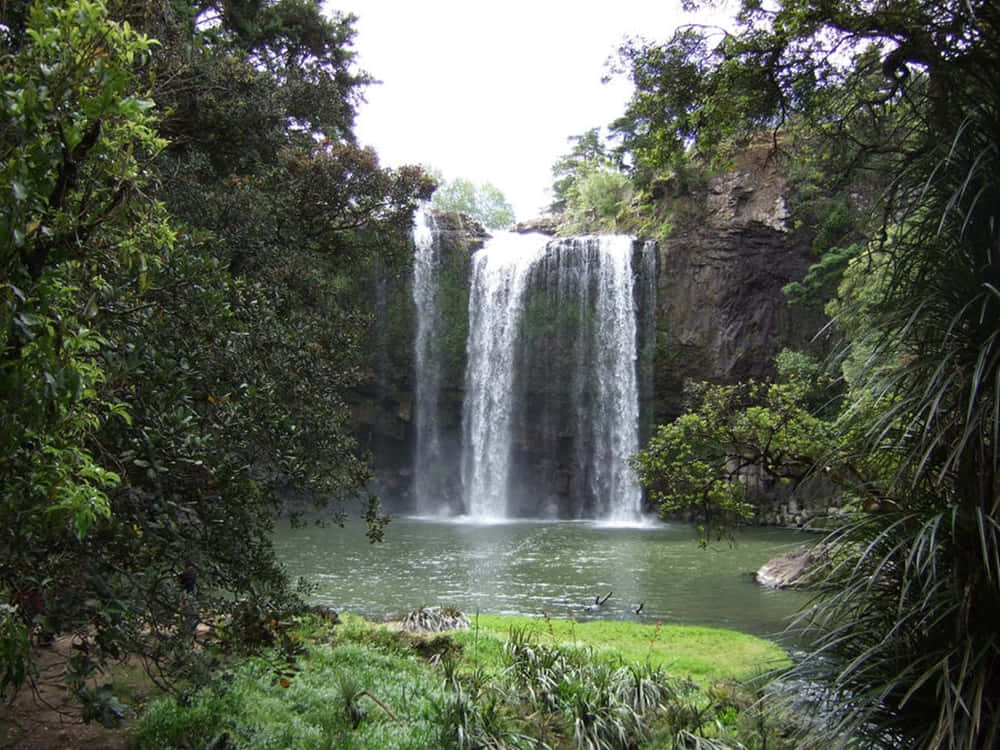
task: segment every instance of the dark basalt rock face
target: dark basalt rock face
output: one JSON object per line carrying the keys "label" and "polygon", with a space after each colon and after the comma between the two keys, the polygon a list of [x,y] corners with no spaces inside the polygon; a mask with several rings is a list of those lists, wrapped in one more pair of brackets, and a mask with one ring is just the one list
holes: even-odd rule
{"label": "dark basalt rock face", "polygon": [[813,261],[808,233],[789,231],[786,205],[787,178],[762,155],[755,160],[749,159],[739,168],[710,179],[705,189],[679,198],[670,238],[660,243],[660,269],[658,293],[656,370],[657,422],[668,421],[683,412],[683,386],[686,381],[730,382],[773,375],[773,357],[783,348],[807,348],[824,323],[821,314],[799,306],[791,308],[781,288],[802,278]]}

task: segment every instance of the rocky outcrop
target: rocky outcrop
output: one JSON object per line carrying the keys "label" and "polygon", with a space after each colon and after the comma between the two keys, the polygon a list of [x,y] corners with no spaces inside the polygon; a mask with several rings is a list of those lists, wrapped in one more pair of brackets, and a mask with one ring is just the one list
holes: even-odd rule
{"label": "rocky outcrop", "polygon": [[818,570],[829,558],[828,548],[821,545],[803,545],[794,550],[774,558],[763,565],[756,573],[757,582],[770,588],[799,588],[807,586],[812,583]]}
{"label": "rocky outcrop", "polygon": [[435,211],[434,216],[443,247],[443,254],[458,252],[468,256],[473,252],[481,247],[490,235],[480,222],[465,214],[453,211]]}
{"label": "rocky outcrop", "polygon": [[781,287],[804,276],[812,259],[808,235],[790,231],[786,199],[789,180],[764,148],[744,154],[736,168],[708,180],[706,185],[671,202],[673,232],[660,245],[660,276],[658,294],[656,384],[658,423],[681,414],[683,387],[687,380],[727,382],[772,375],[773,357],[784,347],[807,348],[822,325],[821,314],[799,307],[791,309]]}
{"label": "rocky outcrop", "polygon": [[553,236],[557,234],[560,228],[561,222],[559,218],[548,216],[546,217],[540,217],[521,222],[516,225],[515,231],[519,233],[528,233],[535,232],[547,235]]}

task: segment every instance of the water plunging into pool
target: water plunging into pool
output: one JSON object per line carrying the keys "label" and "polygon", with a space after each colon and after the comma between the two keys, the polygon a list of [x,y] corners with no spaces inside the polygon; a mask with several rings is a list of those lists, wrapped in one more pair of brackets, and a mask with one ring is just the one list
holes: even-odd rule
{"label": "water plunging into pool", "polygon": [[512,444],[512,420],[515,406],[513,396],[515,356],[528,271],[545,250],[545,237],[499,232],[474,257],[469,303],[469,333],[467,347],[466,395],[463,406],[462,482],[464,506],[471,517],[486,520],[504,519],[508,514],[507,490]]}
{"label": "water plunging into pool", "polygon": [[[478,521],[524,518],[600,519],[632,525],[641,519],[642,498],[627,459],[638,450],[640,398],[638,307],[651,308],[655,257],[651,243],[640,243],[628,236],[589,236],[552,240],[544,235],[496,232],[472,258],[460,455],[461,492],[460,513]],[[428,514],[449,503],[425,476],[449,462],[441,455],[441,440],[434,428],[441,371],[434,363],[434,328],[440,325],[440,313],[434,302],[435,230],[424,215],[415,229],[414,299],[416,303],[417,421],[414,479],[417,512]],[[639,275],[646,281],[640,289],[633,280]]]}
{"label": "water plunging into pool", "polygon": [[[439,302],[440,291],[437,278],[441,262],[440,251],[440,240],[433,214],[429,211],[423,210],[417,212],[413,235],[415,249],[412,291],[415,310],[416,326],[414,344],[415,385],[414,390],[415,407],[414,420],[416,433],[414,467],[432,467],[442,465],[445,459],[438,417],[442,378],[442,352],[440,332],[442,325],[442,314]],[[440,472],[415,470],[413,488],[418,513],[434,514],[445,491]]]}

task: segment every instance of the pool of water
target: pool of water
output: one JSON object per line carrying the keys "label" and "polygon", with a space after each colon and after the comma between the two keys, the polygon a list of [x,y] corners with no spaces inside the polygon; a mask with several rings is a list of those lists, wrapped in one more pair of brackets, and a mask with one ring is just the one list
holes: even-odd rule
{"label": "pool of water", "polygon": [[[392,618],[421,606],[454,606],[467,613],[542,615],[583,619],[607,618],[726,627],[780,640],[788,618],[809,599],[804,592],[768,589],[754,583],[750,574],[772,557],[812,539],[794,531],[774,529],[741,530],[734,544],[721,543],[701,548],[690,526],[653,521],[643,526],[619,527],[592,522],[517,521],[485,524],[456,520],[393,518],[381,544],[368,544],[360,521],[337,527],[289,529],[287,521],[280,522],[274,540],[277,555],[294,577],[304,576],[317,586],[313,599],[336,609],[376,619]],[[595,598],[612,594],[602,606],[595,607]]]}

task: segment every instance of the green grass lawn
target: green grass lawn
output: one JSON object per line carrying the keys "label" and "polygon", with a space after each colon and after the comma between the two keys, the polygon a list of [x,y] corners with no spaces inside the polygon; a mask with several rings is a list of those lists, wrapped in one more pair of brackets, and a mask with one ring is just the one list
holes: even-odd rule
{"label": "green grass lawn", "polygon": [[468,647],[475,640],[477,624],[480,631],[502,642],[513,629],[526,629],[541,644],[592,648],[597,653],[631,662],[649,663],[677,676],[685,676],[702,683],[725,679],[745,679],[791,664],[788,656],[778,644],[751,635],[731,630],[695,626],[646,624],[608,620],[598,620],[579,623],[566,619],[549,619],[518,616],[480,615],[473,619],[473,627],[469,632],[455,634],[456,639]]}

